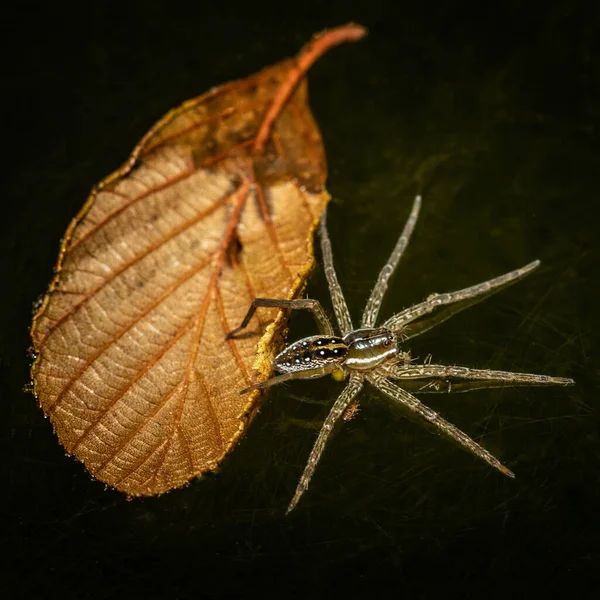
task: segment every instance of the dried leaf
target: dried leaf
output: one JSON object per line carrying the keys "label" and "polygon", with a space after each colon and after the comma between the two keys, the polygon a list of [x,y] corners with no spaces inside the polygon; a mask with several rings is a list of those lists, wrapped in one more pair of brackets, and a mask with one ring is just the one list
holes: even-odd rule
{"label": "dried leaf", "polygon": [[307,103],[305,72],[324,51],[340,42],[360,39],[366,32],[353,24],[326,32],[309,43],[296,59],[283,61],[248,78],[222,86],[171,111],[144,137],[124,166],[97,186],[63,238],[54,280],[33,322],[31,333],[37,357],[32,368],[35,393],[66,451],[80,459],[95,477],[131,495],[154,495],[182,485],[195,475],[214,470],[240,438],[258,406],[259,392],[245,398],[236,393],[257,377],[266,379],[271,373],[270,359],[285,324],[284,314],[262,312],[253,324],[256,331],[269,324],[257,350],[256,335],[225,342],[224,334],[240,322],[254,296],[291,298],[300,294],[313,263],[312,235],[328,197],[324,188],[326,163],[320,135]]}

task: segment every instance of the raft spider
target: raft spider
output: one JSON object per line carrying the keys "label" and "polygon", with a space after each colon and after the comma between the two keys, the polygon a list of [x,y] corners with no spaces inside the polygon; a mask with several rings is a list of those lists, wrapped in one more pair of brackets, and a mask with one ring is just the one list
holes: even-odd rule
{"label": "raft spider", "polygon": [[[498,277],[454,292],[430,295],[425,301],[393,315],[379,327],[375,326],[379,310],[391,276],[408,243],[416,223],[421,204],[421,196],[416,196],[410,215],[390,257],[381,271],[364,310],[360,328],[355,330],[334,269],[331,246],[326,226],[326,210],[323,214],[320,228],[321,246],[325,272],[334,310],[341,336],[336,336],[332,325],[319,302],[312,299],[289,300],[260,298],[254,299],[241,325],[227,334],[228,340],[247,326],[258,307],[270,307],[311,310],[321,334],[304,338],[288,346],[274,358],[273,367],[280,375],[253,385],[239,392],[243,394],[293,379],[322,377],[330,373],[338,382],[348,378],[348,383],[333,405],[320,431],[287,512],[293,509],[308,486],[334,426],[340,417],[351,418],[356,406],[355,398],[366,380],[386,395],[419,415],[475,455],[513,479],[515,475],[490,453],[464,433],[414,397],[409,390],[419,393],[444,392],[466,392],[474,389],[525,385],[574,385],[573,379],[540,375],[432,364],[426,360],[424,364],[413,364],[409,353],[400,349],[400,344],[427,331],[457,313],[525,277],[540,265],[539,259]],[[400,387],[392,379],[402,382]]]}

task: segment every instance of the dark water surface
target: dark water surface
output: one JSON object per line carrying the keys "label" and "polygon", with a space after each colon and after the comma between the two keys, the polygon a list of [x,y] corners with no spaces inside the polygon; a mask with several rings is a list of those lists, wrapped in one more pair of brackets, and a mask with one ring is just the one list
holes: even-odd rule
{"label": "dark water surface", "polygon": [[[374,590],[391,597],[516,597],[530,594],[595,596],[591,587],[599,569],[600,487],[598,260],[599,209],[600,21],[596,2],[409,3],[303,3],[298,14],[287,4],[198,3],[191,14],[176,3],[127,3],[111,11],[102,3],[78,12],[29,6],[4,15],[10,48],[3,76],[5,149],[12,157],[3,178],[0,364],[2,467],[1,535],[10,558],[0,566],[0,590],[6,598],[45,597],[51,591],[66,598],[262,596],[273,597],[369,597]],[[120,165],[143,134],[170,108],[221,83],[244,76],[297,51],[314,31],[353,20],[370,27],[368,39],[330,51],[309,73],[311,104],[323,134],[330,167],[328,188],[337,200],[330,208],[329,224],[338,272],[353,314],[358,315],[380,268],[394,244],[416,192],[424,193],[423,215],[382,310],[385,316],[428,295],[480,282],[540,257],[543,266],[529,278],[414,341],[412,354],[440,362],[574,377],[577,388],[485,390],[468,395],[426,397],[431,405],[498,456],[518,475],[513,482],[394,408],[372,389],[365,392],[358,417],[342,426],[327,451],[308,492],[290,519],[283,516],[317,432],[305,425],[323,418],[340,387],[333,381],[300,382],[273,390],[246,437],[217,476],[159,498],[130,501],[92,480],[82,465],[66,457],[32,396],[21,390],[28,380],[28,329],[32,303],[49,283],[61,236],[94,184]],[[317,268],[307,292],[327,302],[323,275]],[[294,337],[312,332],[310,321],[298,317],[291,326]],[[328,401],[324,405],[299,402],[304,398]]]}

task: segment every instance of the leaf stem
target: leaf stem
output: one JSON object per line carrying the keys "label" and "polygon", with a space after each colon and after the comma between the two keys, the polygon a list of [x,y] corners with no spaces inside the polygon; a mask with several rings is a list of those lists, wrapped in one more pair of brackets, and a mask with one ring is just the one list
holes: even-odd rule
{"label": "leaf stem", "polygon": [[276,120],[299,83],[316,60],[331,48],[341,43],[359,40],[366,35],[367,30],[358,24],[348,23],[348,24],[322,32],[314,36],[310,42],[306,44],[297,57],[294,65],[290,68],[288,77],[275,96],[256,137],[253,149],[253,154],[258,154],[262,152]]}

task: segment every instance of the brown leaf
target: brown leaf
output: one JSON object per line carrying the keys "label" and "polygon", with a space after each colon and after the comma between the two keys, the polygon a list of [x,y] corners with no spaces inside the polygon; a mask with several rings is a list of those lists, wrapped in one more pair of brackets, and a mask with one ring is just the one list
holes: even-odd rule
{"label": "brown leaf", "polygon": [[262,311],[249,330],[266,331],[257,348],[256,335],[225,341],[225,333],[240,323],[254,296],[290,298],[300,294],[313,263],[312,234],[329,195],[325,192],[326,164],[320,135],[307,103],[305,72],[324,51],[340,42],[358,40],[366,32],[352,23],[315,37],[295,59],[283,61],[254,75],[213,90],[168,113],[139,143],[128,162],[96,187],[64,236],[54,279],[33,322],[31,334],[37,357],[32,368],[35,393],[66,451],[78,457],[96,478],[131,495],[157,495],[184,483],[194,476],[215,469],[238,440],[258,407],[259,393],[240,397],[237,391],[271,374],[270,358],[285,326],[284,314]]}

